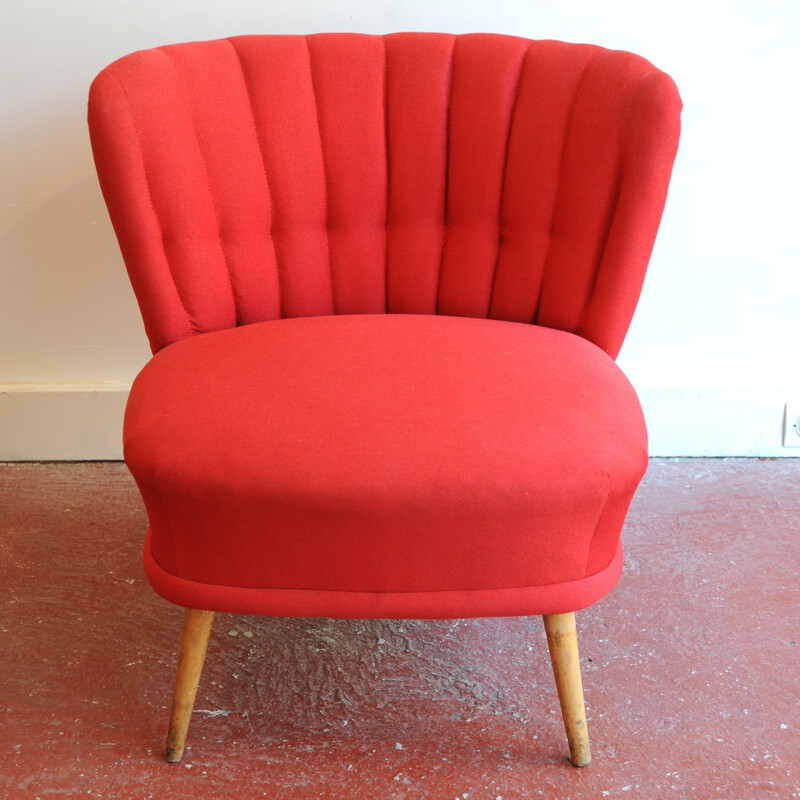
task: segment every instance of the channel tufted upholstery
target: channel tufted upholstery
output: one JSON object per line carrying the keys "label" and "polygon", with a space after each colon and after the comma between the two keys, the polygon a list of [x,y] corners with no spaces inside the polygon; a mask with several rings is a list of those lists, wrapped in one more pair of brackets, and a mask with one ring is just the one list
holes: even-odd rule
{"label": "channel tufted upholstery", "polygon": [[332,34],[305,36],[252,36],[169,46],[127,55],[101,72],[90,89],[89,122],[98,175],[155,356],[134,382],[125,419],[125,456],[148,508],[145,570],[158,593],[188,609],[183,644],[203,610],[298,616],[423,617],[541,614],[560,618],[599,599],[615,585],[621,570],[620,529],[647,460],[646,430],[636,395],[614,362],[633,314],[662,212],[679,134],[680,99],[670,78],[637,55],[590,46],[494,35],[395,34],[382,36]]}

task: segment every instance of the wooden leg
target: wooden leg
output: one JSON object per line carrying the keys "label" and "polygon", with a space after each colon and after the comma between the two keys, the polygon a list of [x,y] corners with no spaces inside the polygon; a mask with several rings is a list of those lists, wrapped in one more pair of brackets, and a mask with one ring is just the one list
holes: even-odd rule
{"label": "wooden leg", "polygon": [[591,759],[579,659],[575,613],[545,615],[543,618],[564,722],[569,745],[572,764],[578,767],[587,765]]}
{"label": "wooden leg", "polygon": [[214,616],[214,612],[191,609],[187,608],[185,611],[176,682],[168,734],[166,752],[166,761],[175,763],[181,760],[183,753],[190,719],[202,670]]}

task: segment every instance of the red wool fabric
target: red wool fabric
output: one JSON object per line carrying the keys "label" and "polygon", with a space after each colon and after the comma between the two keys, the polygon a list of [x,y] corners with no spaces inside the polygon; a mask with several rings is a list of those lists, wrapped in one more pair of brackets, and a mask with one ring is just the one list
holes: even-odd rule
{"label": "red wool fabric", "polygon": [[[258,588],[374,593],[485,592],[579,582],[612,564],[623,516],[647,462],[646,431],[636,395],[614,362],[595,346],[574,334],[514,323],[441,316],[359,315],[281,320],[196,337],[165,348],[144,368],[132,391],[125,422],[125,457],[141,488],[151,521],[151,580],[159,569],[201,586],[179,602],[196,606],[205,584],[239,588],[244,598]],[[372,616],[368,593],[357,616]]]}
{"label": "red wool fabric", "polygon": [[125,421],[125,456],[144,498],[151,521],[144,556],[149,579],[166,598],[189,607],[285,615],[445,617],[568,612],[592,603],[612,588],[621,570],[620,532],[627,508],[646,465],[646,432],[635,394],[613,361],[631,321],[663,208],[679,134],[680,99],[670,78],[637,55],[595,47],[496,35],[392,34],[384,37],[324,33],[312,36],[253,36],[164,47],[128,55],[100,73],[90,91],[89,122],[98,175],[155,355],[134,384]]}

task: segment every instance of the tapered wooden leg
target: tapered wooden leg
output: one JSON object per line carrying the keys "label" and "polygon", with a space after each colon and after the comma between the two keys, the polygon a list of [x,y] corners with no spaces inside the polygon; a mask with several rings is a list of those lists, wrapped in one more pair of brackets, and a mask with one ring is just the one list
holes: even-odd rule
{"label": "tapered wooden leg", "polygon": [[569,745],[572,763],[578,767],[587,765],[591,759],[579,659],[575,613],[545,615],[543,618],[564,722]]}
{"label": "tapered wooden leg", "polygon": [[167,740],[166,757],[167,762],[179,762],[183,754],[189,723],[199,683],[214,616],[214,612],[186,608],[185,612],[176,682]]}

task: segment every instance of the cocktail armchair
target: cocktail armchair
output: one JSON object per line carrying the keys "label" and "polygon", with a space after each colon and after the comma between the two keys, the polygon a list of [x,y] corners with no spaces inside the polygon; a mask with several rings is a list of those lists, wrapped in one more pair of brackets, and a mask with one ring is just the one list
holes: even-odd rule
{"label": "cocktail armchair", "polygon": [[637,55],[590,46],[503,36],[405,33],[386,35],[249,36],[163,47],[127,55],[101,72],[91,89],[88,123],[100,182],[154,353],[132,386],[125,421],[123,448],[150,517],[144,552],[145,572],[158,594],[186,609],[166,758],[180,760],[215,610],[284,616],[435,618],[543,614],[573,764],[590,761],[574,614],[609,593],[622,573],[620,534],[629,503],[647,465],[646,429],[637,396],[615,362],[634,311],[661,217],[679,136],[680,98],[670,78]]}

